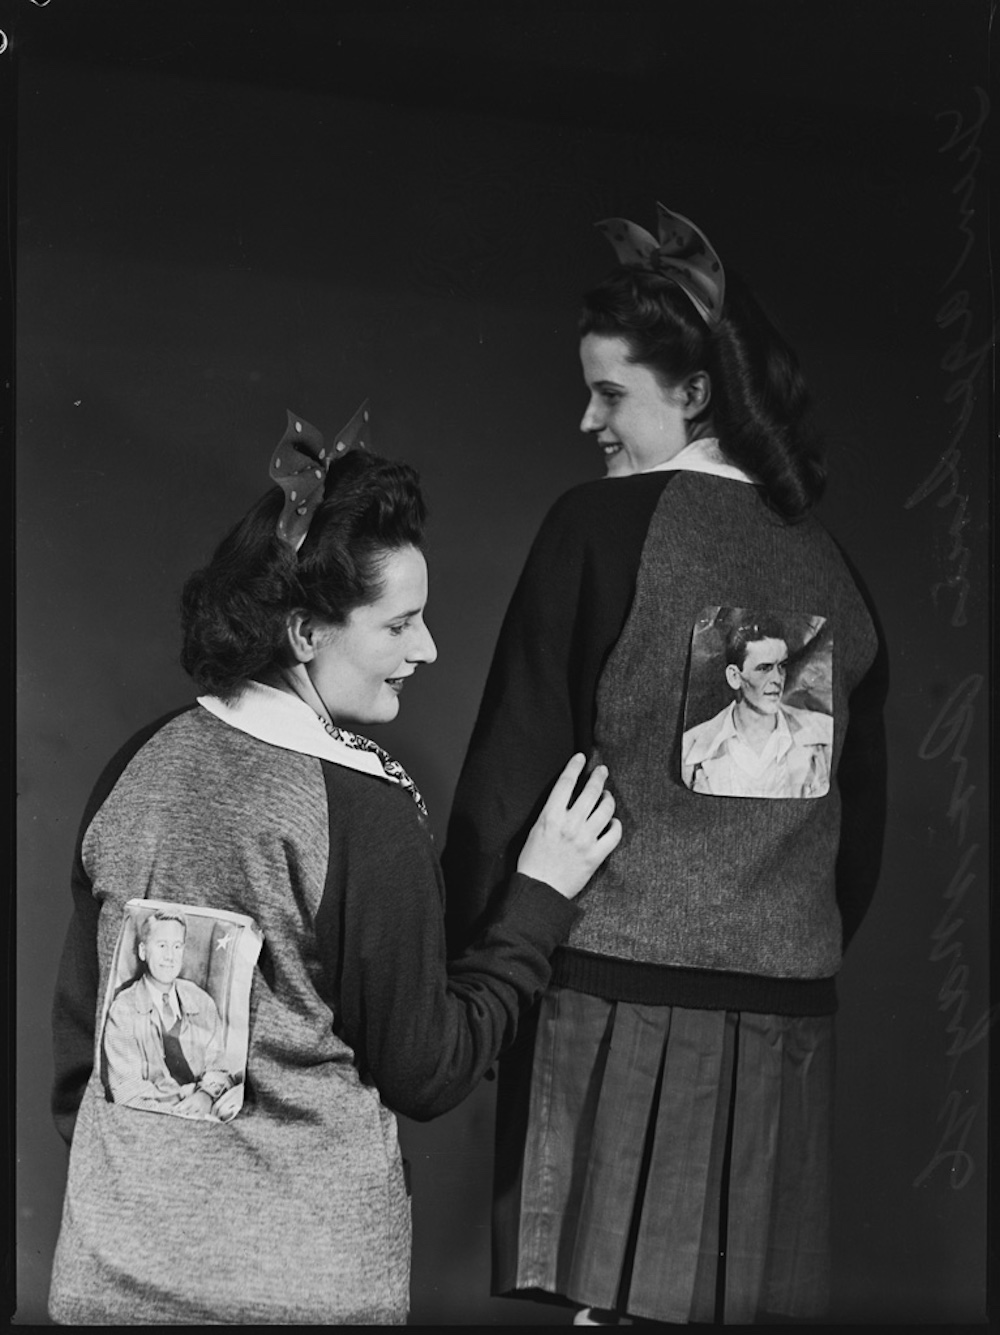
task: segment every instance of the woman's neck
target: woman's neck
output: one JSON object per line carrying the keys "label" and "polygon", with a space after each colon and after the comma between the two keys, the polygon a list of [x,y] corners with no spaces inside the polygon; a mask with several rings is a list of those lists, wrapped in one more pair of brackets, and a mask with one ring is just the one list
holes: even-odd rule
{"label": "woman's neck", "polygon": [[709,418],[688,424],[687,433],[687,444],[690,445],[699,440],[711,438],[718,438],[713,419]]}
{"label": "woman's neck", "polygon": [[304,664],[298,663],[293,666],[280,668],[268,676],[265,684],[298,697],[321,718],[332,724],[334,722],[313,683]]}

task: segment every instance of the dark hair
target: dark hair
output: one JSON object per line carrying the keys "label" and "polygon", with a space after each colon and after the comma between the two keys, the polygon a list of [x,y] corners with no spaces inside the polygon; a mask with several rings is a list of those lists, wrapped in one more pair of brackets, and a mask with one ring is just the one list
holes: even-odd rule
{"label": "dark hair", "polygon": [[804,420],[810,398],[794,352],[766,315],[739,275],[727,270],[725,303],[720,323],[711,330],[682,290],[669,278],[634,265],[623,265],[585,295],[579,325],[581,336],[592,333],[623,338],[629,346],[631,360],[652,370],[667,387],[700,370],[709,373],[713,393],[705,411],[713,417],[725,456],[760,482],[769,505],[790,523],[805,516],[821,498],[826,476]]}
{"label": "dark hair", "polygon": [[784,627],[777,618],[763,614],[754,614],[744,618],[728,631],[725,642],[725,665],[734,665],[741,670],[745,663],[748,647],[752,643],[769,639],[779,640],[788,645],[788,638]]}
{"label": "dark hair", "polygon": [[342,624],[353,609],[378,599],[385,557],[391,550],[422,544],[426,509],[416,472],[410,467],[359,449],[332,464],[327,475],[324,498],[313,517],[306,537],[298,552],[275,534],[284,502],[284,492],[274,485],[224,537],[208,565],[187,579],[181,598],[183,644],[180,663],[200,688],[225,698],[234,696],[250,680],[291,661],[286,635],[287,616],[300,608],[323,623]]}

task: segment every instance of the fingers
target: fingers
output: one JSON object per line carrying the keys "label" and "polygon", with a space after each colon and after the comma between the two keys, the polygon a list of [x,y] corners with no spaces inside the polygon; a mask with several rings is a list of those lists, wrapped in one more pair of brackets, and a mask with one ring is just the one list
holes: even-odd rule
{"label": "fingers", "polygon": [[571,809],[587,816],[591,814],[602,797],[609,772],[607,766],[598,764],[589,776],[579,796],[573,804]]}
{"label": "fingers", "polygon": [[597,765],[587,779],[578,796],[573,800],[573,792],[586,764],[586,757],[581,753],[576,753],[571,758],[554,784],[546,803],[547,815],[563,817],[568,816],[588,823],[595,822],[601,829],[611,818],[614,811],[614,800],[605,788],[609,771],[606,765]]}
{"label": "fingers", "polygon": [[607,766],[597,765],[587,778],[575,800],[573,796],[586,764],[586,757],[578,752],[569,761],[556,781],[518,857],[517,868],[524,874],[548,883],[566,897],[573,898],[582,891],[594,873],[622,839],[622,823],[615,815],[615,798],[604,788],[609,774]]}
{"label": "fingers", "polygon": [[584,768],[587,759],[583,753],[574,753],[555,782],[549,796],[548,803],[561,809],[567,809],[570,804],[570,799],[580,775]]}
{"label": "fingers", "polygon": [[602,831],[610,823],[615,811],[615,799],[609,791],[604,790],[587,818],[587,825]]}
{"label": "fingers", "polygon": [[621,840],[623,832],[623,827],[619,818],[615,817],[608,824],[607,828],[599,837],[596,842],[596,847],[601,853],[602,861],[617,847]]}

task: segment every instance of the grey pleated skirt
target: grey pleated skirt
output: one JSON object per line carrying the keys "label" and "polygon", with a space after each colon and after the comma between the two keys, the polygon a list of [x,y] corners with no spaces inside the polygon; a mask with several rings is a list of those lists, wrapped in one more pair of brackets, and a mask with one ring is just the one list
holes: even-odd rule
{"label": "grey pleated skirt", "polygon": [[777,1016],[610,1002],[553,986],[541,1000],[533,1035],[501,1067],[494,1215],[493,1293],[571,1302],[662,1322],[750,1323],[768,1315],[814,1320],[826,1310],[829,1285],[829,1187],[834,1058],[833,1018]]}

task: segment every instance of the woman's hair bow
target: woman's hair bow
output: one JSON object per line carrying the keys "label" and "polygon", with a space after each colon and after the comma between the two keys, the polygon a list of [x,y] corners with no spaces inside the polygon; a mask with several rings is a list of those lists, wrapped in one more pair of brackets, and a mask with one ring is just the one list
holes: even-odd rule
{"label": "woman's hair bow", "polygon": [[312,519],[324,496],[327,473],[332,462],[352,450],[366,449],[369,436],[369,408],[367,398],[338,435],[333,450],[325,448],[323,434],[302,418],[288,410],[286,429],[273,454],[269,470],[270,476],[285,492],[285,503],[276,528],[277,536],[298,551],[305,539]]}
{"label": "woman's hair bow", "polygon": [[625,219],[615,218],[597,222],[596,227],[606,235],[622,264],[638,264],[651,271],[672,279],[688,296],[707,324],[714,327],[721,318],[725,292],[725,278],[721,261],[705,235],[688,219],[667,209],[658,201],[658,239],[643,228]]}

